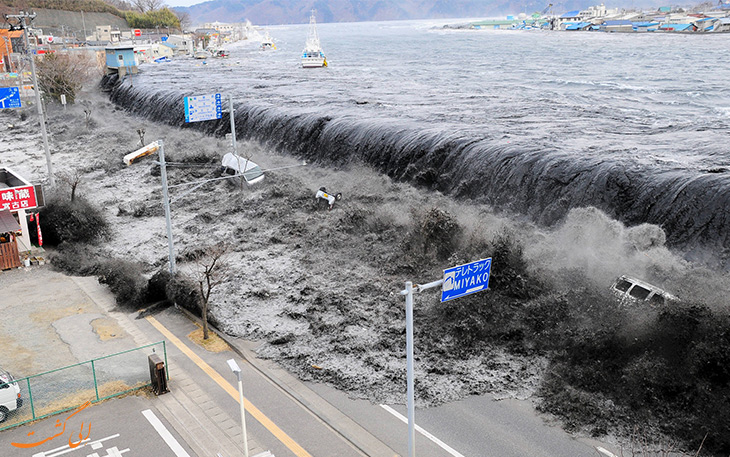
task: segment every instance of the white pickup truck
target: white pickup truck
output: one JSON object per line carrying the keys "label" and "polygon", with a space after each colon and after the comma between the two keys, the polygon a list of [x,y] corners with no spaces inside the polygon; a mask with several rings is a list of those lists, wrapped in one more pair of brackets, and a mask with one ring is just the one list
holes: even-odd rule
{"label": "white pickup truck", "polygon": [[0,424],[7,419],[9,413],[21,407],[23,400],[21,396],[20,389],[17,383],[12,376],[6,371],[0,369]]}

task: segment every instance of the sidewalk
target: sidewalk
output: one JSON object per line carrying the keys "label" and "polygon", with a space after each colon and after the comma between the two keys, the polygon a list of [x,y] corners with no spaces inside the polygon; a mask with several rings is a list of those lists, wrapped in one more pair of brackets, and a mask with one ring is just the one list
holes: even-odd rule
{"label": "sidewalk", "polygon": [[[129,313],[117,310],[114,298],[105,286],[99,284],[95,277],[70,277],[51,270],[49,265],[0,273],[0,284],[4,293],[0,297],[0,311],[9,312],[27,310],[30,316],[26,327],[10,325],[0,328],[0,338],[24,343],[15,346],[25,350],[26,358],[34,361],[43,360],[43,345],[54,344],[54,351],[62,355],[63,364],[74,363],[114,350],[147,345],[165,339],[142,330]],[[176,365],[175,361],[168,358],[169,386],[170,392],[151,399],[167,420],[199,457],[231,457],[243,455],[243,440],[239,417],[233,418],[219,407],[189,374]],[[231,349],[279,389],[317,417],[332,430],[365,456],[392,457],[398,454],[366,430],[273,362],[256,358],[254,351],[254,343],[231,337],[216,331]],[[266,451],[248,431],[249,456],[255,456]],[[102,324],[112,332],[112,340],[101,339],[99,328]],[[199,322],[198,318],[183,310],[177,310],[193,322]],[[48,368],[30,364],[36,373]],[[187,335],[175,334],[180,340],[187,341]],[[16,366],[22,366],[24,359],[14,362]],[[40,313],[45,317],[45,321],[38,321]],[[63,336],[73,334],[73,339]],[[59,363],[57,358],[50,363]]]}
{"label": "sidewalk", "polygon": [[[243,455],[243,441],[240,422],[233,419],[217,406],[212,400],[196,383],[193,379],[173,362],[168,362],[170,380],[168,386],[171,392],[156,397],[160,401],[156,406],[175,429],[200,457],[214,456],[218,454],[222,457],[231,457]],[[138,346],[153,343],[126,314],[115,310],[115,304],[113,295],[93,277],[68,277],[81,289],[109,316],[115,319],[123,330],[130,335]],[[254,456],[265,451],[249,434],[248,440],[249,454]]]}

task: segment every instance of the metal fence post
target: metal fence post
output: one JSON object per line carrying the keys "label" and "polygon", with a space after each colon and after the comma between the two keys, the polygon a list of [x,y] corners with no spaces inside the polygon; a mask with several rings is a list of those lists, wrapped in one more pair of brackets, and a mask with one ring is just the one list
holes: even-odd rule
{"label": "metal fence post", "polygon": [[28,388],[28,392],[29,398],[32,414],[32,418],[34,419],[36,418],[34,410],[34,407],[32,394],[30,382],[30,378],[26,378]]}
{"label": "metal fence post", "polygon": [[93,375],[96,398],[96,401],[99,401],[99,396],[97,380],[95,370],[94,360],[92,358],[91,363],[92,371]]}
{"label": "metal fence post", "polygon": [[166,344],[164,339],[162,342],[163,346],[163,350],[165,363],[165,369],[168,382],[170,378],[169,375],[169,369],[167,359]]}

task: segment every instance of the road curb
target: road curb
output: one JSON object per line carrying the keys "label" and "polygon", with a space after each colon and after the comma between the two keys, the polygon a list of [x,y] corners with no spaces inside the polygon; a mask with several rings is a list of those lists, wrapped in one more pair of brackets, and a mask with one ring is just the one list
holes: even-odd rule
{"label": "road curb", "polygon": [[[286,371],[265,360],[259,359],[253,351],[245,345],[245,341],[241,341],[220,331],[214,326],[209,324],[209,328],[230,346],[235,353],[245,360],[255,369],[260,372],[263,376],[307,410],[322,421],[331,429],[363,454],[370,457],[399,457],[397,453],[356,422],[328,402]],[[179,306],[175,305],[186,317],[197,324],[202,325],[202,320],[189,311]]]}

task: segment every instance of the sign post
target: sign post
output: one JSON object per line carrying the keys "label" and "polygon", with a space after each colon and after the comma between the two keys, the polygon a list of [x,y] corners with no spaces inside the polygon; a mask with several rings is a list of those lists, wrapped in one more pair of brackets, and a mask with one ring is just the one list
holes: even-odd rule
{"label": "sign post", "polygon": [[[185,122],[194,122],[218,119],[222,118],[222,94],[217,93],[208,95],[185,97],[184,101],[185,109]],[[237,153],[235,119],[235,112],[233,102],[233,97],[229,93],[229,112],[231,128],[232,149],[233,155],[238,159],[239,171],[241,174],[240,158]],[[240,184],[243,186],[243,179]]]}
{"label": "sign post", "polygon": [[413,293],[442,285],[441,302],[447,301],[487,289],[491,267],[492,258],[487,258],[470,263],[449,268],[444,271],[443,279],[426,284],[413,286],[412,282],[406,281],[405,288],[400,294],[405,296],[406,302],[406,328],[407,384],[408,434],[408,457],[415,457],[414,383],[413,350]]}

